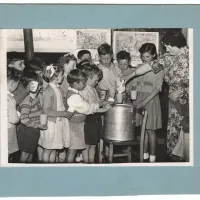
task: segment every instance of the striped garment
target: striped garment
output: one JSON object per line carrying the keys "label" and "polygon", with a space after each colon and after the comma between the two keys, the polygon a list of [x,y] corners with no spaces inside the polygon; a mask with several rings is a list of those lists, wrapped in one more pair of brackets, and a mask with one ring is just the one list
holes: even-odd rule
{"label": "striped garment", "polygon": [[40,116],[42,113],[41,98],[38,96],[34,98],[35,97],[31,97],[31,94],[24,99],[20,105],[21,113],[21,123],[28,127],[37,128],[40,123]]}

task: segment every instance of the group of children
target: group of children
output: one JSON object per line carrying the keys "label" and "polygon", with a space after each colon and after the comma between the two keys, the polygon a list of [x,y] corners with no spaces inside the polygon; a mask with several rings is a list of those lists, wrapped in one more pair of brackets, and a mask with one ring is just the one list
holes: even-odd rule
{"label": "group of children", "polygon": [[[66,54],[60,58],[56,64],[47,65],[39,59],[31,59],[25,68],[24,61],[13,59],[8,62],[7,72],[8,98],[8,147],[9,161],[12,162],[12,154],[20,149],[20,162],[25,163],[31,163],[33,160],[33,155],[37,151],[38,163],[52,163],[59,162],[74,163],[78,152],[82,153],[84,163],[95,163],[96,147],[100,139],[102,131],[102,125],[101,114],[107,112],[112,107],[114,102],[118,84],[121,76],[133,72],[130,64],[131,58],[130,53],[123,50],[117,53],[118,66],[113,64],[113,51],[111,46],[107,44],[103,44],[98,47],[99,61],[98,65],[93,64],[91,54],[88,50],[80,50],[77,56],[79,60],[72,54]],[[129,98],[132,86],[134,85],[138,91],[137,106],[146,108],[148,112],[148,117],[146,129],[145,142],[144,159],[150,159],[150,162],[155,162],[156,139],[155,130],[161,128],[161,117],[160,104],[158,94],[161,89],[163,77],[163,72],[156,74],[150,72],[142,76],[136,78],[127,83],[123,98]],[[150,62],[157,57],[155,44],[147,43],[140,48],[141,57],[144,62]],[[99,94],[101,90],[107,91],[107,99],[100,99]],[[47,124],[41,124],[40,118],[41,114],[47,115]],[[141,125],[141,117],[138,113],[137,118],[137,126]],[[37,86],[35,90],[35,82]]]}

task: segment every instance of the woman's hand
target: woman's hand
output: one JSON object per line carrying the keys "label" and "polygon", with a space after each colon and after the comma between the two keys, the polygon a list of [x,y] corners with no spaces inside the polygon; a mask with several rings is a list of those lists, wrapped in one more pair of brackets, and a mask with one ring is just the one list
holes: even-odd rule
{"label": "woman's hand", "polygon": [[47,124],[43,125],[44,124],[39,124],[38,127],[38,129],[43,130],[47,130]]}
{"label": "woman's hand", "polygon": [[147,103],[146,100],[142,100],[144,101],[139,102],[137,106],[137,108],[141,108],[145,107]]}
{"label": "woman's hand", "polygon": [[172,91],[169,95],[169,98],[173,101],[177,101],[181,94],[181,89],[180,88],[177,90]]}

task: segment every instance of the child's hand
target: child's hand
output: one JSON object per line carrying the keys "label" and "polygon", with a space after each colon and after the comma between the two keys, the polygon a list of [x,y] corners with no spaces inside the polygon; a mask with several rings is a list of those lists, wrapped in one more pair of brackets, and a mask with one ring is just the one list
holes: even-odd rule
{"label": "child's hand", "polygon": [[34,84],[31,80],[31,83],[30,81],[27,87],[28,92],[29,91],[33,91],[35,88]]}
{"label": "child's hand", "polygon": [[139,102],[137,106],[137,108],[144,108],[146,106],[147,102],[144,100],[140,102]]}
{"label": "child's hand", "polygon": [[111,108],[112,107],[108,104],[104,106],[105,110],[105,112],[109,111]]}
{"label": "child's hand", "polygon": [[39,124],[38,127],[38,129],[43,130],[47,130],[48,126],[47,128],[47,124],[43,125],[44,124]]}
{"label": "child's hand", "polygon": [[105,105],[109,104],[109,101],[102,101],[100,102],[99,103],[99,107],[105,106]]}

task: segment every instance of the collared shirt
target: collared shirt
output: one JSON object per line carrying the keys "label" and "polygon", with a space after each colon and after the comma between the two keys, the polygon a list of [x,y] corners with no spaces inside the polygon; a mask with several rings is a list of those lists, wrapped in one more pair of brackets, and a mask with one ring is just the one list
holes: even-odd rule
{"label": "collared shirt", "polygon": [[98,65],[99,69],[101,69],[103,72],[103,77],[101,81],[99,82],[98,87],[103,90],[109,90],[110,97],[114,98],[117,87],[117,79],[119,79],[121,75],[121,70],[116,66],[112,63],[110,67],[109,68],[104,66],[101,64]]}
{"label": "collared shirt", "polygon": [[82,114],[86,114],[87,115],[92,114],[98,110],[99,108],[99,104],[97,103],[92,103],[90,104],[85,101],[81,96],[79,93],[79,91],[73,88],[69,87],[68,90],[70,90],[74,92],[76,94],[72,94],[67,100],[67,103],[69,107],[68,111],[72,111],[70,112],[76,111]]}

